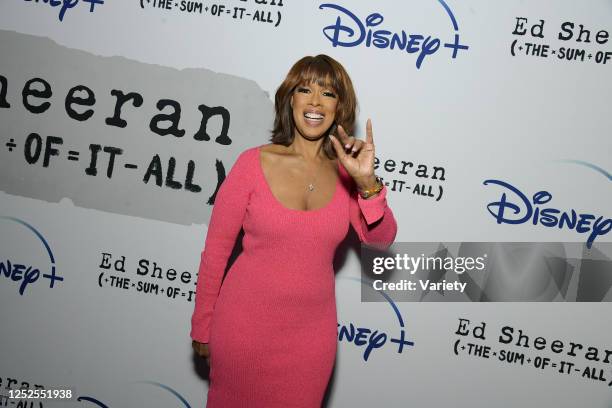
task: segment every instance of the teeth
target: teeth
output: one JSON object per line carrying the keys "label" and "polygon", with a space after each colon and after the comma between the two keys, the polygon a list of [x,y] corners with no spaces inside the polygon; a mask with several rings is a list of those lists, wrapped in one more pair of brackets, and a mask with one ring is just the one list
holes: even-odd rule
{"label": "teeth", "polygon": [[319,120],[323,119],[323,115],[314,113],[306,113],[304,116],[307,118],[312,119]]}

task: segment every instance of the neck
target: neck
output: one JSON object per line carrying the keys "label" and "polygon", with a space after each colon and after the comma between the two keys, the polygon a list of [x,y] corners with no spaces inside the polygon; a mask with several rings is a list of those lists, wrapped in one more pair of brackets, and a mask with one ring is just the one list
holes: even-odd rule
{"label": "neck", "polygon": [[305,160],[310,161],[316,161],[327,158],[323,148],[324,136],[316,140],[310,140],[306,139],[297,133],[292,143],[288,146],[289,150],[298,155],[302,156]]}

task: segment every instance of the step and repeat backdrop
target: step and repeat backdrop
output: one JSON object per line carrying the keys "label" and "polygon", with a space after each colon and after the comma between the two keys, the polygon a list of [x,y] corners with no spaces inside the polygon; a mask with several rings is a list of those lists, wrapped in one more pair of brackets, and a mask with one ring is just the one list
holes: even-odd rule
{"label": "step and repeat backdrop", "polygon": [[[373,118],[377,171],[388,186],[388,201],[398,221],[397,243],[381,259],[363,253],[354,233],[349,235],[334,259],[338,313],[338,354],[324,407],[543,407],[612,407],[611,251],[612,153],[612,4],[609,0],[528,2],[517,0],[304,1],[288,0],[4,0],[0,8],[0,407],[203,407],[209,383],[207,365],[193,354],[189,334],[199,263],[216,192],[241,151],[268,142],[273,119],[273,95],[292,64],[304,55],[328,54],[343,63],[353,80],[360,101],[356,136],[364,137],[366,119]],[[32,400],[14,391],[49,391],[44,399]],[[441,265],[424,267],[430,250],[442,258]],[[394,280],[384,277],[393,268]]]}

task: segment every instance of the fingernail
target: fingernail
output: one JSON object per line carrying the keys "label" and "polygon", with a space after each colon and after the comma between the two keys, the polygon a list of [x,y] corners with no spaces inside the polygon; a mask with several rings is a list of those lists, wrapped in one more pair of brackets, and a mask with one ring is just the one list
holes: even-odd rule
{"label": "fingernail", "polygon": [[347,143],[346,145],[345,143],[345,147],[347,150],[350,146],[351,145]]}

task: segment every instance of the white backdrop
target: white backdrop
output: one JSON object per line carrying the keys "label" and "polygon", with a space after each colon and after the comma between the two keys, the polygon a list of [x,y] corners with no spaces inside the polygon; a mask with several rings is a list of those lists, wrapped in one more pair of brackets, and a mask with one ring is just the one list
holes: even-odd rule
{"label": "white backdrop", "polygon": [[[226,2],[138,0],[41,2],[12,0],[0,3],[0,347],[0,390],[31,387],[68,388],[81,400],[43,402],[50,406],[203,407],[207,389],[205,365],[192,355],[189,331],[197,269],[211,211],[210,199],[241,150],[267,142],[273,118],[273,94],[291,65],[302,56],[326,53],[341,61],[353,78],[359,99],[358,135],[362,135],[366,118],[372,118],[380,176],[390,183],[388,201],[399,223],[397,242],[525,241],[582,242],[596,229],[595,245],[610,241],[611,159],[612,3],[606,0],[576,1],[504,2],[436,0],[315,2],[235,0]],[[609,318],[610,285],[603,289],[602,302],[506,303],[361,303],[359,245],[351,235],[335,259],[339,326],[386,333],[388,340],[365,357],[366,345],[341,337],[333,380],[326,401],[327,406],[512,407],[606,407],[612,405],[612,363],[605,353],[612,348]],[[552,199],[540,207],[595,216],[583,228],[547,227],[531,219],[519,224],[498,223],[486,208],[506,192],[498,186],[482,184],[487,179],[503,180],[530,198],[539,191],[549,191]],[[461,319],[487,324],[487,345],[500,349],[497,339],[505,325],[548,341],[544,351],[509,345],[505,349],[525,353],[535,361],[518,365],[453,351]],[[414,42],[390,46],[384,39],[403,33]],[[569,341],[585,345],[582,354],[567,356]],[[572,362],[579,371],[560,374],[561,361]],[[562,355],[549,348],[555,339],[565,343]],[[547,358],[558,367],[536,368],[536,362]],[[598,349],[597,359],[585,357],[588,346]],[[403,335],[408,344],[391,342]],[[434,177],[434,168],[441,168],[443,176]]]}

